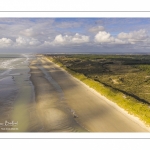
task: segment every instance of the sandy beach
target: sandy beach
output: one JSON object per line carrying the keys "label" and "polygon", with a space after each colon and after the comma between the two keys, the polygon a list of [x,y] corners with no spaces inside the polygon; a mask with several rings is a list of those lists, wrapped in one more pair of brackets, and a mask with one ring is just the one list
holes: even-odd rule
{"label": "sandy beach", "polygon": [[133,116],[130,115],[116,105],[105,98],[92,89],[87,86],[75,78],[57,65],[47,59],[42,55],[37,55],[29,59],[29,55],[20,59],[14,59],[13,69],[4,71],[1,73],[0,84],[1,91],[0,98],[0,113],[0,132],[149,132],[150,130],[143,123]]}
{"label": "sandy beach", "polygon": [[42,131],[53,132],[75,132],[73,131],[82,132],[126,132],[148,132],[148,128],[138,120],[136,118],[132,117],[126,113],[118,107],[114,106],[107,101],[103,99],[103,97],[96,93],[85,85],[73,77],[64,70],[52,62],[41,56],[38,56],[36,60],[32,61],[30,65],[31,71],[31,80],[35,88],[35,99],[37,106],[37,110],[38,114],[43,126]]}

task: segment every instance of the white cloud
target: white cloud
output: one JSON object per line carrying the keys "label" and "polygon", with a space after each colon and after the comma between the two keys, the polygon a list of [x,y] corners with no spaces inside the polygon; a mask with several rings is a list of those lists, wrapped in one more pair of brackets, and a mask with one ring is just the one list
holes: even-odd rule
{"label": "white cloud", "polygon": [[6,38],[1,38],[0,41],[0,47],[8,47],[12,45],[13,43],[14,42],[10,39]]}
{"label": "white cloud", "polygon": [[112,36],[111,35],[111,34],[105,31],[99,31],[95,36],[94,42],[95,41],[97,43],[105,44],[103,43],[108,44],[128,44],[128,42],[114,37]]}
{"label": "white cloud", "polygon": [[148,37],[146,30],[142,29],[140,30],[127,33],[122,32],[117,35],[119,36],[116,36],[120,39],[125,40],[132,44],[136,44],[134,43],[139,42],[146,40]]}
{"label": "white cloud", "polygon": [[95,33],[99,32],[100,31],[104,31],[106,29],[102,26],[95,26],[97,27],[93,27],[89,29],[90,32]]}
{"label": "white cloud", "polygon": [[62,36],[61,34],[56,36],[53,42],[51,42],[55,45],[56,44],[64,44],[62,45],[70,44],[74,44],[85,43],[89,42],[89,36],[81,35],[77,33],[73,36],[67,36],[69,35]]}
{"label": "white cloud", "polygon": [[67,42],[67,38],[69,40],[68,36],[66,35],[67,36],[63,36],[60,34],[61,35],[57,35],[54,40],[54,44],[55,43],[63,44]]}
{"label": "white cloud", "polygon": [[27,45],[27,43],[28,43],[26,39],[22,37],[18,37],[16,40],[16,43],[19,45]]}
{"label": "white cloud", "polygon": [[28,38],[19,36],[16,40],[16,45],[19,46],[36,46],[42,44],[36,39],[32,38]]}
{"label": "white cloud", "polygon": [[106,31],[99,31],[95,36],[95,42],[102,43],[113,43],[115,40],[115,38],[110,35],[111,34],[106,32]]}
{"label": "white cloud", "polygon": [[74,43],[85,43],[89,42],[89,36],[81,35],[77,33],[72,37],[71,41]]}

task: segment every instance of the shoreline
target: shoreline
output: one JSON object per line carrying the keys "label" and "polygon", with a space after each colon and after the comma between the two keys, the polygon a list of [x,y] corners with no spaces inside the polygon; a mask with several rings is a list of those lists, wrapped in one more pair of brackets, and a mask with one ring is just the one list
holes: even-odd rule
{"label": "shoreline", "polygon": [[[30,127],[32,126],[31,119],[30,115],[33,110],[34,104],[33,105],[34,96],[34,92],[32,83],[30,80],[29,56],[23,57],[16,55],[16,57],[8,59],[4,62],[2,63],[6,64],[6,67],[4,71],[1,75],[2,79],[0,79],[1,85],[1,108],[2,106],[0,118],[1,120],[1,124],[4,124],[4,122],[13,122],[11,121],[17,122],[17,126],[8,126],[4,125],[0,127],[1,132],[26,132],[30,131]],[[9,63],[10,64],[12,65],[10,67]],[[4,77],[3,73],[4,74],[6,75]]]}

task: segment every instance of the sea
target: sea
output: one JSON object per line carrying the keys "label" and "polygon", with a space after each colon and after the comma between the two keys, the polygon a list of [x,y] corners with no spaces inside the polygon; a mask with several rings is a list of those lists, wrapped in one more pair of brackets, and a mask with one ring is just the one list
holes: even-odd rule
{"label": "sea", "polygon": [[[29,109],[33,109],[31,104],[34,103],[34,88],[31,81],[30,80],[30,71],[29,64],[31,60],[35,58],[34,54],[0,54],[0,132],[6,131],[8,132],[17,131],[15,130],[22,131],[27,131],[29,126],[29,125],[26,124],[29,122],[29,118],[27,113],[32,111]],[[16,129],[13,125],[17,125]]]}
{"label": "sea", "polygon": [[31,59],[31,55],[23,54],[0,54],[0,101],[5,101],[11,97],[13,93],[14,96],[15,90],[16,92],[19,88],[17,83],[15,82],[18,81],[14,79],[16,79],[23,76],[24,81],[25,80],[28,80],[30,77],[29,70],[30,72],[29,65],[29,59]]}

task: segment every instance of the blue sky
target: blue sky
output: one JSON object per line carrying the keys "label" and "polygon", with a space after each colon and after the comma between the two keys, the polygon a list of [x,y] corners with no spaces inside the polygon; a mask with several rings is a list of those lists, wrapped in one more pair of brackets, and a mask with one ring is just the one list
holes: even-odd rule
{"label": "blue sky", "polygon": [[38,52],[42,53],[49,52],[95,52],[131,52],[150,52],[150,18],[0,18],[0,53],[11,52],[9,53],[18,52],[24,53],[27,52]]}

